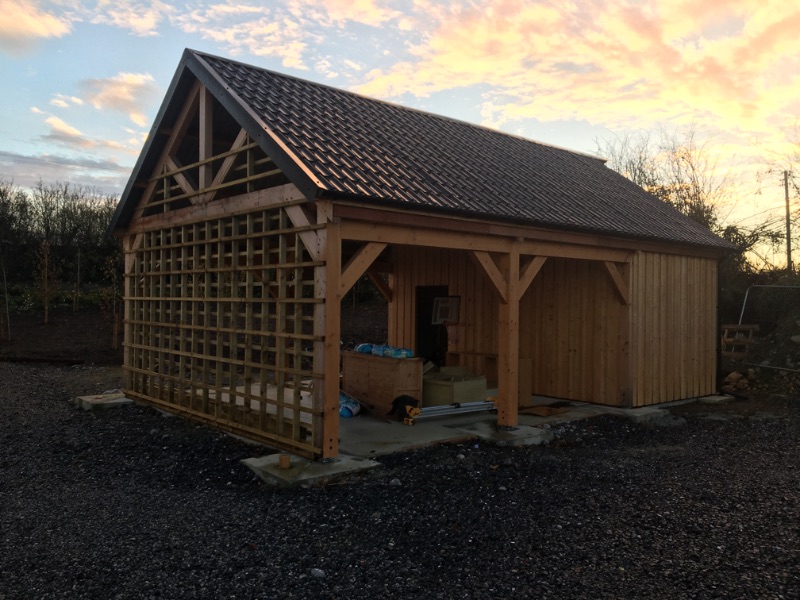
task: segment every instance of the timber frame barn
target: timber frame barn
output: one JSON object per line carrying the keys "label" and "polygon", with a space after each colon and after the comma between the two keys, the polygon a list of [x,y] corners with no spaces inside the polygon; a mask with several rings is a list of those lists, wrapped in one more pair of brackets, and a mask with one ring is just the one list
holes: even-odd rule
{"label": "timber frame barn", "polygon": [[497,425],[512,428],[518,421],[520,381],[528,380],[534,394],[619,406],[634,407],[710,394],[716,387],[717,267],[730,245],[610,169],[603,160],[186,49],[109,228],[122,239],[125,261],[125,393],[135,399],[301,455],[325,459],[339,454],[340,300],[358,279],[368,275],[388,302],[388,343],[423,354],[417,320],[420,290],[459,297],[460,314],[447,348],[446,363],[466,366],[498,386]]}

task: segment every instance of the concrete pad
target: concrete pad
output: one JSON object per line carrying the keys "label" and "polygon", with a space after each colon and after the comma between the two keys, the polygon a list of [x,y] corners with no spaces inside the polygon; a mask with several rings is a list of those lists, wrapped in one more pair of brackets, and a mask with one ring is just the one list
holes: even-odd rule
{"label": "concrete pad", "polygon": [[357,457],[374,457],[431,445],[437,443],[462,441],[476,436],[454,429],[449,425],[453,422],[447,416],[437,420],[417,422],[410,426],[400,422],[367,415],[360,415],[355,417],[340,419],[340,439],[339,448],[340,454]]}
{"label": "concrete pad", "polygon": [[100,394],[92,396],[83,396],[75,398],[74,402],[78,407],[88,411],[106,410],[110,409],[119,408],[133,403],[133,400],[128,398],[122,393],[114,393]]}
{"label": "concrete pad", "polygon": [[735,401],[735,397],[730,395],[712,395],[699,398],[699,403],[704,404],[717,405],[722,404],[726,404]]}
{"label": "concrete pad", "polygon": [[546,424],[556,424],[585,419],[596,416],[601,413],[582,406],[569,406],[567,411],[556,415],[546,416],[540,416],[523,413],[519,414],[519,424],[534,427],[540,427]]}
{"label": "concrete pad", "polygon": [[484,421],[480,421],[469,425],[462,426],[461,429],[465,432],[476,436],[482,439],[491,441],[501,446],[523,446],[547,444],[555,438],[553,432],[536,427],[521,425],[508,429],[499,429],[495,423],[488,423]]}
{"label": "concrete pad", "polygon": [[290,468],[284,469],[279,467],[279,458],[282,454],[273,454],[265,456],[246,459],[240,461],[249,468],[268,484],[281,487],[290,487],[302,485],[310,486],[321,485],[379,466],[378,462],[358,457],[341,456],[328,462],[315,461],[292,455],[290,457]]}

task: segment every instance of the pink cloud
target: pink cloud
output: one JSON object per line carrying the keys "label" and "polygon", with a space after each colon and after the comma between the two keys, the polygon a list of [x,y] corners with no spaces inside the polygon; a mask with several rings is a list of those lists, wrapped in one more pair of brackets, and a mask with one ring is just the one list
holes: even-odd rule
{"label": "pink cloud", "polygon": [[0,0],[0,51],[17,56],[23,55],[32,50],[38,40],[61,37],[71,32],[71,23],[67,20],[41,8],[38,2],[32,2],[28,0]]}

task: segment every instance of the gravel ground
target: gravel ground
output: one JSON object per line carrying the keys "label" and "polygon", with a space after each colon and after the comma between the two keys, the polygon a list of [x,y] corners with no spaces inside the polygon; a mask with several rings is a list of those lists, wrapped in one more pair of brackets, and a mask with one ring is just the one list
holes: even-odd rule
{"label": "gravel ground", "polygon": [[447,445],[381,458],[385,466],[349,482],[308,489],[268,489],[238,461],[263,451],[207,429],[139,406],[97,414],[77,410],[70,402],[69,369],[0,363],[0,598],[670,598],[800,598],[799,411],[791,398],[717,409],[696,405],[676,409],[687,421],[678,427],[647,428],[619,418],[601,417],[567,426],[551,447],[503,448],[481,442]]}

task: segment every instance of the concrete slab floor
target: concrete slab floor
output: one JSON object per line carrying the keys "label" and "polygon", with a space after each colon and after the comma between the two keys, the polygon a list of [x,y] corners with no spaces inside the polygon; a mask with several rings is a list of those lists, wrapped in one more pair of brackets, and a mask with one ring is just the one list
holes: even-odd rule
{"label": "concrete slab floor", "polygon": [[464,432],[453,428],[452,423],[446,416],[432,420],[420,420],[409,426],[404,423],[370,415],[363,414],[355,417],[340,419],[340,453],[344,455],[363,457],[374,457],[445,442],[454,442],[474,438],[475,434]]}
{"label": "concrete slab floor", "polygon": [[381,465],[371,458],[440,443],[450,443],[475,439],[484,439],[502,445],[514,446],[546,444],[554,439],[553,425],[608,414],[629,418],[635,422],[663,426],[677,425],[682,419],[671,414],[667,407],[686,402],[629,409],[602,406],[543,397],[533,397],[533,405],[557,405],[565,411],[547,417],[520,413],[518,426],[508,430],[497,429],[495,412],[465,413],[418,420],[410,426],[398,421],[363,413],[355,417],[340,419],[340,457],[331,462],[313,461],[295,456],[291,457],[292,465],[290,469],[280,469],[278,465],[279,453],[242,461],[268,483],[281,486],[304,485],[317,485]]}

